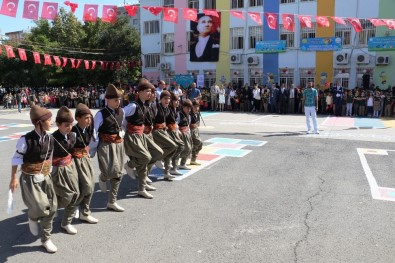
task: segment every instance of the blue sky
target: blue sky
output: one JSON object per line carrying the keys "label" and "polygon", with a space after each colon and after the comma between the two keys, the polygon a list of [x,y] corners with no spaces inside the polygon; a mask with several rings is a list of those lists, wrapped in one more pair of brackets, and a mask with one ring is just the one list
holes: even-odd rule
{"label": "blue sky", "polygon": [[[10,32],[22,30],[27,30],[30,26],[30,28],[36,26],[32,20],[22,18],[24,2],[24,0],[19,0],[18,11],[16,17],[11,17],[5,16],[0,14],[0,35],[4,35],[5,33]],[[125,0],[71,0],[69,2],[78,3],[79,7],[77,9],[75,13],[78,19],[82,21],[82,15],[85,4],[99,4],[99,16],[101,16],[101,11],[102,5],[123,5]],[[42,2],[56,2],[59,4],[59,8],[62,7],[66,8],[66,10],[71,10],[63,3],[66,1],[50,0],[39,0],[40,6],[39,17],[41,13]],[[125,2],[128,4],[136,3],[136,0],[126,0]],[[0,0],[0,8],[3,1]]]}

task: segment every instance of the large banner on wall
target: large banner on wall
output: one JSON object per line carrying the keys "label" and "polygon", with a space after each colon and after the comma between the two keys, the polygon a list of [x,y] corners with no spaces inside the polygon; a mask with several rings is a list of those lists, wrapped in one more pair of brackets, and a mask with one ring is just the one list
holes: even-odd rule
{"label": "large banner on wall", "polygon": [[301,50],[304,51],[340,51],[342,48],[342,38],[334,37],[330,38],[305,38],[301,40]]}
{"label": "large banner on wall", "polygon": [[214,16],[206,15],[204,13],[200,13],[197,18],[197,22],[191,21],[190,27],[192,32],[190,42],[190,61],[197,62],[214,62],[218,61],[219,57],[220,43],[220,27],[221,15],[222,14],[218,13],[218,17]]}
{"label": "large banner on wall", "polygon": [[286,41],[284,40],[276,40],[274,41],[257,41],[256,44],[255,49],[255,53],[259,54],[274,53],[281,53],[286,51]]}
{"label": "large banner on wall", "polygon": [[395,37],[393,36],[389,36],[387,37],[375,37],[369,38],[368,43],[368,50],[371,51],[378,51],[391,50],[395,50]]}

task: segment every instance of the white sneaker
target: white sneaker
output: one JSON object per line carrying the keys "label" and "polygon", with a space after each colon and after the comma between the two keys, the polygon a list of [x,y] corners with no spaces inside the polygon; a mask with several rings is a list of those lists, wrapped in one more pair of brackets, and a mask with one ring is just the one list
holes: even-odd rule
{"label": "white sneaker", "polygon": [[124,167],[126,171],[127,174],[134,180],[136,180],[136,173],[135,169],[131,168],[128,164],[129,163],[125,163]]}
{"label": "white sneaker", "polygon": [[317,134],[320,134],[320,132],[318,130],[313,133]]}
{"label": "white sneaker", "polygon": [[181,175],[183,174],[179,172],[175,169],[170,169],[169,173],[172,175]]}
{"label": "white sneaker", "polygon": [[77,219],[80,217],[80,212],[78,207],[76,207],[74,218]]}
{"label": "white sneaker", "polygon": [[311,134],[312,132],[311,131],[307,131],[306,134]]}
{"label": "white sneaker", "polygon": [[143,197],[148,199],[152,199],[153,197],[153,195],[152,195],[145,190],[143,191],[138,191],[138,195],[142,196]]}
{"label": "white sneaker", "polygon": [[151,185],[152,181],[147,175],[146,181],[149,185],[150,183]]}
{"label": "white sneaker", "polygon": [[46,252],[53,253],[57,252],[57,248],[52,242],[49,238],[48,240],[42,243],[43,247],[48,251]]}
{"label": "white sneaker", "polygon": [[156,187],[149,185],[145,185],[145,190],[148,191],[156,191],[157,190]]}
{"label": "white sneaker", "polygon": [[99,177],[99,186],[101,190],[101,192],[106,193],[107,189],[107,183],[105,180],[103,183]]}
{"label": "white sneaker", "polygon": [[80,218],[80,220],[87,222],[91,224],[95,224],[99,222],[99,220],[90,215],[84,216],[86,215],[81,214],[79,218]]}
{"label": "white sneaker", "polygon": [[125,209],[117,204],[118,203],[112,203],[114,204],[108,203],[107,205],[107,209],[108,209],[118,212],[123,212]]}
{"label": "white sneaker", "polygon": [[28,222],[29,224],[29,229],[32,235],[37,236],[39,233],[39,226],[38,221],[31,220],[30,217]]}
{"label": "white sneaker", "polygon": [[77,234],[77,229],[70,224],[69,224],[65,226],[61,225],[61,228],[65,230],[68,234],[72,234],[73,235]]}
{"label": "white sneaker", "polygon": [[159,160],[160,161],[156,161],[155,166],[160,169],[164,169],[164,167],[163,162]]}

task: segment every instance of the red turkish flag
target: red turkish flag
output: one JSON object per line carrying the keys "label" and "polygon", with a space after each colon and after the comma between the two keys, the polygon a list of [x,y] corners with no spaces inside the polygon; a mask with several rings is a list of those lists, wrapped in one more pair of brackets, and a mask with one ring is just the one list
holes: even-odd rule
{"label": "red turkish flag", "polygon": [[395,29],[395,20],[391,19],[383,19],[383,21],[388,28],[388,29],[392,30]]}
{"label": "red turkish flag", "polygon": [[325,16],[316,16],[316,21],[319,27],[326,27],[326,28],[330,27],[329,19]]}
{"label": "red turkish flag", "polygon": [[91,71],[92,70],[94,70],[96,66],[96,61],[92,61]]}
{"label": "red turkish flag", "polygon": [[86,4],[84,5],[83,20],[86,22],[96,22],[98,15],[98,5],[90,4]]}
{"label": "red turkish flag", "polygon": [[90,66],[89,60],[84,60],[85,69],[88,70],[89,70]]}
{"label": "red turkish flag", "polygon": [[203,9],[203,12],[205,15],[217,17],[219,18],[219,15],[217,11],[213,9]]}
{"label": "red turkish flag", "polygon": [[78,4],[77,3],[73,3],[69,1],[65,1],[64,3],[65,5],[70,7],[73,14],[75,12],[78,7]]}
{"label": "red turkish flag", "polygon": [[299,19],[301,27],[302,28],[312,28],[312,23],[311,16],[299,15]]}
{"label": "red turkish flag", "polygon": [[346,25],[346,23],[344,19],[340,17],[331,17],[334,21],[335,22],[342,25]]}
{"label": "red turkish flag", "polygon": [[62,62],[63,60],[62,66],[63,68],[66,67],[68,60],[68,58],[64,57],[62,57]]}
{"label": "red turkish flag", "polygon": [[75,68],[75,59],[74,58],[70,58],[71,66],[71,68]]}
{"label": "red turkish flag", "polygon": [[81,58],[80,60],[79,58],[77,61],[77,64],[75,68],[78,69],[80,66],[82,62]]}
{"label": "red turkish flag", "polygon": [[121,64],[122,63],[118,62],[116,64],[116,68],[118,71],[121,67]]}
{"label": "red turkish flag", "polygon": [[24,8],[23,15],[22,17],[27,19],[38,20],[39,8],[39,2],[37,1],[32,1],[26,0],[24,3]]}
{"label": "red turkish flag", "polygon": [[260,15],[260,13],[256,12],[247,12],[247,13],[251,19],[257,23],[258,25],[262,25],[262,21]]}
{"label": "red turkish flag", "polygon": [[41,18],[49,20],[53,20],[57,17],[58,7],[58,3],[48,2],[43,2],[41,17]]}
{"label": "red turkish flag", "polygon": [[378,26],[385,26],[387,25],[383,20],[379,19],[369,19],[369,20],[373,25],[377,27]]}
{"label": "red turkish flag", "polygon": [[111,68],[109,69],[114,70],[115,63],[113,61],[111,64]]}
{"label": "red turkish flag", "polygon": [[52,63],[51,56],[47,54],[44,54],[44,65],[52,65]]}
{"label": "red turkish flag", "polygon": [[102,21],[105,22],[112,23],[116,23],[117,17],[117,6],[111,5],[103,5],[102,16]]}
{"label": "red turkish flag", "polygon": [[284,29],[291,32],[294,32],[295,27],[294,16],[293,14],[282,14],[282,18]]}
{"label": "red turkish flag", "polygon": [[352,26],[357,33],[358,33],[362,31],[362,26],[359,19],[357,18],[347,18],[348,21]]}
{"label": "red turkish flag", "polygon": [[60,58],[57,56],[53,56],[54,62],[55,60],[55,64],[58,68],[59,67],[62,65]]}
{"label": "red turkish flag", "polygon": [[139,6],[135,5],[125,5],[124,7],[127,12],[129,16],[136,16],[136,14],[138,10]]}
{"label": "red turkish flag", "polygon": [[11,46],[5,45],[5,48],[7,53],[7,57],[10,58],[15,58],[15,54],[13,50],[13,47]]}
{"label": "red turkish flag", "polygon": [[197,19],[197,11],[196,9],[188,8],[184,8],[183,11],[183,16],[184,20],[188,20],[195,21],[196,23]]}
{"label": "red turkish flag", "polygon": [[100,61],[101,66],[102,70],[105,70],[105,65],[103,61]]}
{"label": "red turkish flag", "polygon": [[162,12],[162,9],[164,8],[160,7],[148,6],[143,6],[143,8],[150,12],[152,14],[156,16],[161,12]]}
{"label": "red turkish flag", "polygon": [[33,52],[33,56],[35,64],[41,64],[41,60],[40,55],[38,52]]}
{"label": "red turkish flag", "polygon": [[18,53],[21,61],[27,61],[27,57],[25,49],[18,48]]}
{"label": "red turkish flag", "polygon": [[178,23],[178,8],[165,8],[163,9],[164,13],[164,21],[175,23]]}
{"label": "red turkish flag", "polygon": [[230,11],[230,14],[234,17],[244,20],[245,20],[245,16],[244,16],[242,11]]}
{"label": "red turkish flag", "polygon": [[277,28],[277,18],[278,18],[277,14],[273,13],[265,13],[265,15],[268,27],[271,29],[276,30]]}
{"label": "red turkish flag", "polygon": [[16,12],[17,14],[19,0],[3,0],[2,5],[0,10],[0,14],[12,17],[16,17]]}

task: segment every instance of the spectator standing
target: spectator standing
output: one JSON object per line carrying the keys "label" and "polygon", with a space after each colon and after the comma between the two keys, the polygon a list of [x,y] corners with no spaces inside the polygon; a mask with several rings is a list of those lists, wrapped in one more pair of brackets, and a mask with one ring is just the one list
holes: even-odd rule
{"label": "spectator standing", "polygon": [[313,121],[314,132],[315,134],[319,134],[316,116],[316,113],[318,109],[318,93],[314,86],[313,82],[310,82],[307,89],[303,92],[304,109],[306,118],[307,130],[307,134],[310,134],[311,132],[310,115]]}
{"label": "spectator standing", "polygon": [[211,110],[214,111],[218,109],[218,102],[219,90],[219,86],[215,83],[211,86],[210,90],[211,102]]}

